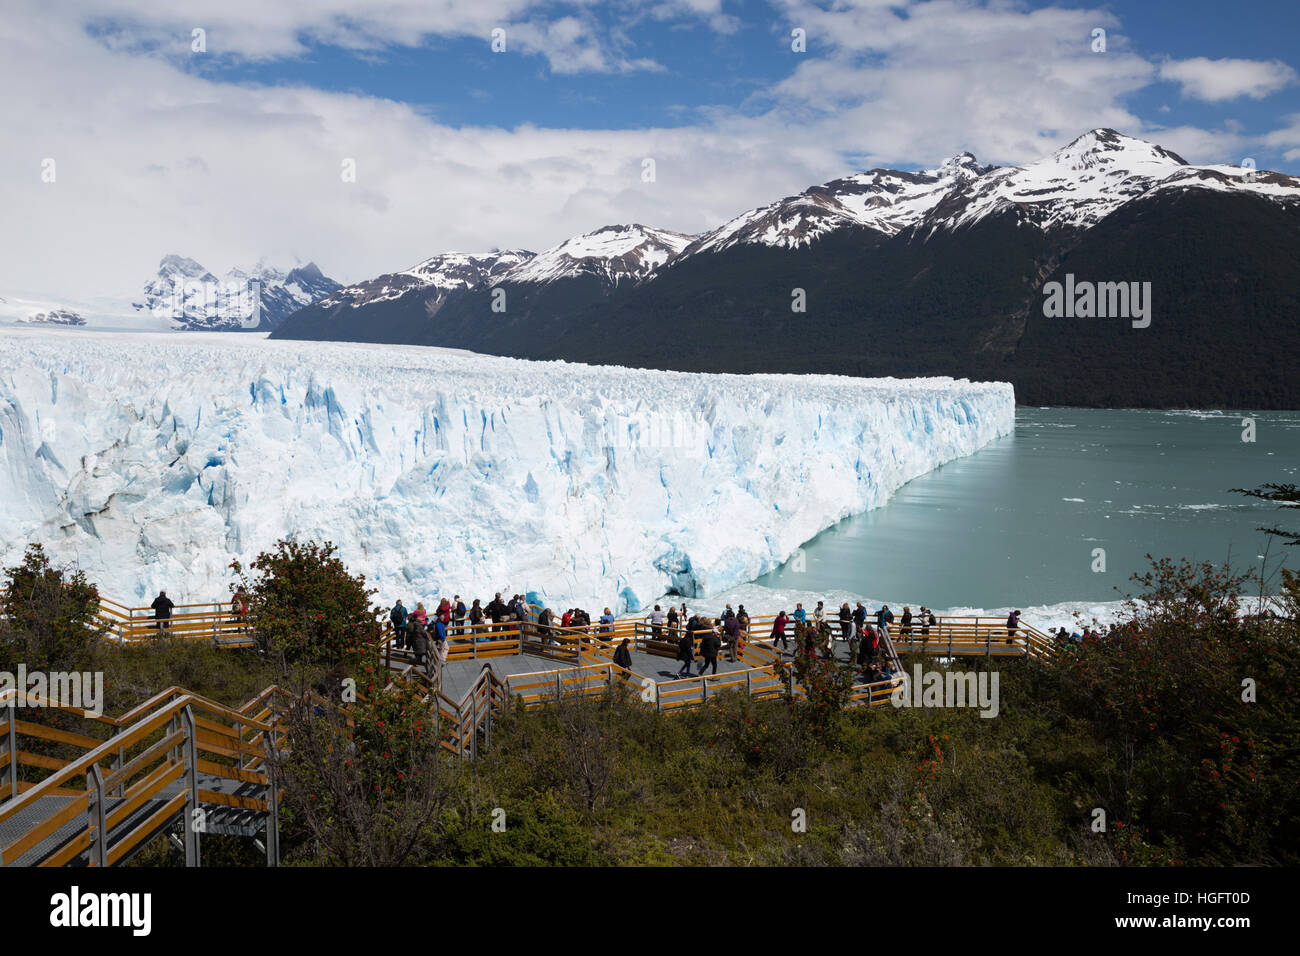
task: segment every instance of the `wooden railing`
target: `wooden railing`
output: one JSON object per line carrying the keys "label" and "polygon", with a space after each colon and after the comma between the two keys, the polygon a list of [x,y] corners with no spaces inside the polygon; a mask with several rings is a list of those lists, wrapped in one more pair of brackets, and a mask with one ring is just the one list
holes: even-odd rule
{"label": "wooden railing", "polygon": [[[254,811],[267,817],[268,858],[279,849],[276,815],[269,810],[278,799],[274,782],[262,768],[268,735],[274,740],[274,723],[171,687],[118,719],[95,715],[13,689],[0,696],[6,722],[5,796],[13,796],[0,806],[0,830],[10,821],[22,821],[22,833],[0,844],[0,865],[10,865],[35,852],[39,865],[63,865],[85,856],[90,865],[106,866],[121,862],[141,845],[183,815],[187,863],[198,865],[199,814],[223,807]],[[117,730],[105,740],[17,718],[18,707],[62,710]],[[18,743],[27,738],[81,751],[70,760],[29,751]],[[24,765],[50,771],[38,782],[21,781],[17,771]],[[66,837],[60,835],[79,820],[83,824]]]}

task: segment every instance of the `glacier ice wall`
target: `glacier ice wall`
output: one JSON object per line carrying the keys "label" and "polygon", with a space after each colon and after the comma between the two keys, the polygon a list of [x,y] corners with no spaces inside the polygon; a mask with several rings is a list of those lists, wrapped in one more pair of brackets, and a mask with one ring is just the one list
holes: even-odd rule
{"label": "glacier ice wall", "polygon": [[107,595],[131,602],[150,597],[163,586],[175,600],[210,601],[228,593],[231,559],[248,560],[283,536],[334,540],[347,563],[381,588],[380,600],[535,590],[553,604],[633,610],[668,590],[700,597],[746,582],[786,560],[800,544],[842,518],[881,504],[901,484],[1012,430],[1015,404],[1010,384],[930,379],[857,379],[836,376],[706,375],[511,360],[436,349],[270,341],[259,337],[17,330],[0,332],[0,518],[6,564],[15,563],[27,541],[40,541],[60,560],[78,563]]}

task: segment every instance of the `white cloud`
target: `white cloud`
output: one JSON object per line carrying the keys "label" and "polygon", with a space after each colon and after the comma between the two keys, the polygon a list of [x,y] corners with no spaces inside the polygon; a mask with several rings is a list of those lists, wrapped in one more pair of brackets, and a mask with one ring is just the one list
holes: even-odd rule
{"label": "white cloud", "polygon": [[[190,26],[207,28],[209,49],[252,58],[295,56],[305,39],[376,51],[433,36],[483,36],[485,56],[491,27],[508,22],[508,48],[544,54],[557,73],[655,70],[618,31],[600,27],[591,3],[570,4],[560,19],[539,17],[534,0],[395,0],[373,9],[338,0],[195,0],[181,15],[165,0],[63,0],[66,16],[53,17],[35,0],[12,0],[0,26],[0,117],[0,205],[11,228],[0,231],[0,295],[25,292],[85,299],[100,293],[135,294],[166,252],[190,255],[218,274],[266,254],[281,262],[311,258],[333,277],[349,282],[407,266],[435,252],[509,247],[541,248],[608,223],[638,221],[690,233],[712,228],[743,210],[848,172],[849,156],[867,165],[931,164],[967,148],[985,162],[1021,162],[1038,158],[1089,128],[1108,125],[1140,136],[1145,124],[1124,106],[1127,95],[1153,82],[1158,67],[1131,52],[1110,13],[943,1],[912,4],[903,16],[892,3],[842,1],[831,11],[804,0],[784,0],[775,35],[801,24],[809,30],[809,53],[801,59],[774,43],[772,56],[793,57],[788,77],[748,104],[689,110],[683,126],[637,130],[453,127],[397,101],[307,88],[239,85],[186,71],[181,54],[152,49],[163,38],[188,50]],[[1179,127],[1157,137],[1195,163],[1249,155],[1245,134]],[[719,0],[671,0],[644,9],[649,17],[689,16],[723,32],[730,24]],[[1107,27],[1109,53],[1090,53],[1090,31]],[[1300,149],[1295,125],[1272,140],[1277,149]],[[57,160],[57,183],[40,182],[41,160]],[[657,182],[640,181],[644,157],[656,159]],[[341,182],[340,163],[354,158],[358,182]],[[82,28],[92,13],[101,19],[92,35]]]}
{"label": "white cloud", "polygon": [[1183,96],[1209,102],[1220,102],[1244,96],[1260,100],[1297,82],[1297,73],[1293,68],[1279,60],[1263,61],[1227,58],[1214,60],[1202,56],[1184,60],[1167,60],[1161,64],[1159,71],[1160,79],[1180,84]]}

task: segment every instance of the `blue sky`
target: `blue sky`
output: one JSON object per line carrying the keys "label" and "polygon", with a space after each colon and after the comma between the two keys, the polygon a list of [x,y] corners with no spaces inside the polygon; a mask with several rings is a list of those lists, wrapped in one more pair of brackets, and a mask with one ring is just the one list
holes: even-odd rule
{"label": "blue sky", "polygon": [[[488,38],[429,36],[417,44],[365,50],[346,49],[301,36],[302,52],[261,61],[226,55],[185,61],[188,68],[221,82],[308,86],[402,101],[441,122],[457,126],[490,124],[510,128],[525,124],[586,129],[631,129],[692,123],[718,107],[753,115],[765,106],[764,92],[795,71],[802,57],[790,49],[790,30],[799,25],[789,12],[766,2],[749,1],[721,6],[736,18],[726,31],[716,31],[688,16],[632,22],[613,5],[589,11],[591,20],[607,31],[619,30],[623,53],[652,60],[660,69],[592,74],[556,72],[543,54],[487,56]],[[1292,62],[1300,35],[1300,4],[1287,0],[1266,0],[1235,10],[1216,0],[1153,0],[1103,5],[1121,21],[1107,38],[1152,61],[1195,58]],[[1177,81],[1157,79],[1124,97],[1132,111],[1158,126],[1235,127],[1262,134],[1275,128],[1283,114],[1300,112],[1300,85],[1293,84],[1271,95],[1208,102],[1185,95]],[[1278,150],[1265,150],[1274,169],[1296,173],[1300,165]],[[582,11],[583,7],[557,3],[546,7],[558,16]],[[817,56],[824,39],[813,35],[804,58]],[[933,163],[934,157],[918,156],[903,166]],[[1026,10],[1060,7],[1050,3],[1027,3]],[[218,31],[207,38],[216,47],[223,41]],[[1089,33],[1077,37],[1082,47],[1092,43]],[[1239,161],[1239,157],[1223,156],[1201,160]]]}
{"label": "blue sky", "polygon": [[[0,28],[0,84],[16,94],[0,99],[0,206],[23,228],[0,232],[0,296],[16,287],[134,294],[167,252],[191,256],[216,273],[266,257],[287,266],[311,258],[333,277],[349,282],[409,266],[439,252],[511,247],[538,250],[609,223],[641,222],[690,234],[712,229],[745,210],[861,168],[933,166],[963,149],[995,164],[1031,162],[1099,125],[1157,142],[1195,163],[1242,163],[1300,174],[1300,77],[1295,50],[1300,3],[1263,0],[1239,8],[1207,0],[1056,4],[1002,0],[451,0],[387,0],[379,6],[346,0],[8,0]],[[794,28],[807,31],[807,52],[790,50]],[[490,34],[505,29],[506,53],[491,52]],[[1091,33],[1106,30],[1106,51],[1093,52]],[[653,182],[641,177],[647,158],[657,163]],[[39,172],[57,160],[57,184]],[[341,182],[340,167],[352,163],[356,176]],[[194,29],[204,30],[204,49],[194,50]]]}

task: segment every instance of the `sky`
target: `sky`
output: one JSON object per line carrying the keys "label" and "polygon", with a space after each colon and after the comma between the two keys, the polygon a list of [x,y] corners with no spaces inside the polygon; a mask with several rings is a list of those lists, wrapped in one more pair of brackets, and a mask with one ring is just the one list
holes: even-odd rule
{"label": "sky", "polygon": [[579,0],[570,3],[516,0],[5,0],[0,43],[0,296],[41,295],[60,302],[137,294],[168,252],[192,257],[217,274],[264,259],[287,268],[310,260],[343,283],[405,268],[442,251],[539,250],[606,224],[636,222],[694,234],[807,186],[871,167],[926,168],[964,150],[986,163],[1017,164],[1036,159],[1102,125],[1159,143],[1194,163],[1238,163],[1300,175],[1300,3],[1266,0],[1239,7],[1203,0],[1147,0],[1075,5],[989,0]]}

